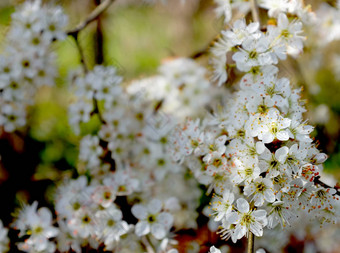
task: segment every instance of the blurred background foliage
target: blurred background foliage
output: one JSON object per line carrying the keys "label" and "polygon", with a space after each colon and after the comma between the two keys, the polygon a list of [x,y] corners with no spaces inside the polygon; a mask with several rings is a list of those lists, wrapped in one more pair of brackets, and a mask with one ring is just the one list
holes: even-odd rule
{"label": "blurred background foliage", "polygon": [[[57,56],[57,62],[60,73],[56,87],[44,87],[36,95],[36,104],[30,108],[28,129],[12,134],[1,133],[0,141],[1,161],[0,172],[1,192],[8,192],[6,197],[11,204],[16,196],[17,202],[31,202],[35,199],[51,205],[54,183],[66,176],[77,176],[76,168],[79,138],[71,130],[67,123],[67,107],[72,98],[69,91],[69,72],[80,68],[78,52],[73,37],[68,37],[65,41],[54,45]],[[177,0],[171,1],[166,5],[159,3],[153,5],[144,3],[140,0],[117,0],[100,19],[103,42],[103,64],[116,66],[127,83],[131,80],[155,74],[163,59],[179,56],[190,56],[206,48],[224,26],[222,20],[216,20],[212,0],[188,0],[184,6]],[[293,61],[286,61],[284,66],[298,86],[304,85],[304,97],[308,102],[308,112],[306,116],[311,124],[316,126],[314,133],[315,139],[319,141],[321,150],[330,156],[325,165],[325,170],[340,180],[340,145],[339,141],[340,125],[340,82],[334,77],[332,66],[327,63],[327,58],[339,48],[335,42],[332,50],[325,50],[324,64],[316,71],[305,67],[307,62],[313,58],[313,48],[305,50],[306,55]],[[99,0],[60,0],[55,2],[63,6],[70,18],[69,27],[74,27],[79,21],[84,19],[97,4]],[[84,52],[86,63],[91,69],[98,61],[96,51],[98,40],[98,25],[94,22],[80,33],[80,42]],[[10,1],[2,0],[0,4],[0,33],[1,49],[3,49],[6,33],[10,24],[10,16],[21,1]],[[96,131],[99,121],[95,118],[91,122],[83,126],[82,134]],[[1,211],[2,218],[6,217],[10,220],[9,214],[13,206],[9,205]],[[200,61],[207,63],[207,57],[200,57]]]}

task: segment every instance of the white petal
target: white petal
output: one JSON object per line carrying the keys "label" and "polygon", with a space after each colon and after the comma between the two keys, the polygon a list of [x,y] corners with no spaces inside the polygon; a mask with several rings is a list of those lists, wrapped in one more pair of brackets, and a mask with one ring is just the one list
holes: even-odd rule
{"label": "white petal", "polygon": [[281,163],[284,163],[286,159],[289,152],[289,148],[285,146],[283,147],[282,147],[277,150],[276,150],[275,154],[275,158]]}
{"label": "white petal", "polygon": [[259,134],[259,140],[260,138],[264,144],[265,143],[271,143],[274,139],[274,135],[268,132],[264,134],[263,134],[261,139],[260,136]]}
{"label": "white petal", "polygon": [[265,150],[266,147],[265,146],[263,142],[257,142],[256,145],[256,151],[258,154],[262,154]]}
{"label": "white petal", "polygon": [[245,235],[247,231],[246,226],[237,225],[235,229],[235,235],[237,239],[240,239]]}
{"label": "white petal", "polygon": [[279,125],[279,129],[284,129],[289,127],[291,123],[291,119],[287,118],[283,118],[280,123]]}
{"label": "white petal", "polygon": [[275,197],[274,192],[270,189],[268,189],[264,191],[264,197],[267,202],[271,203],[275,201]]}
{"label": "white petal", "polygon": [[210,248],[210,252],[208,253],[221,253],[221,251],[213,246]]}
{"label": "white petal", "polygon": [[252,22],[254,23],[250,23],[247,27],[246,29],[249,33],[253,33],[259,29],[259,23],[257,22]]}
{"label": "white petal", "polygon": [[263,232],[263,230],[260,224],[256,222],[251,224],[250,225],[250,230],[254,235],[260,237],[258,236],[262,236]]}
{"label": "white petal", "polygon": [[236,224],[239,219],[239,215],[235,212],[232,212],[232,213],[228,215],[227,220],[229,222],[233,224]]}
{"label": "white petal", "polygon": [[163,225],[159,224],[156,223],[151,226],[151,232],[154,236],[155,238],[159,240],[165,237],[166,233],[165,227]]}
{"label": "white petal", "polygon": [[145,221],[141,221],[137,223],[135,227],[135,232],[137,236],[142,236],[148,234],[150,231],[150,225]]}
{"label": "white petal", "polygon": [[261,210],[257,210],[253,212],[252,211],[252,216],[254,216],[256,220],[257,219],[265,219],[266,217],[267,212],[265,210],[259,209]]}
{"label": "white petal", "polygon": [[247,202],[248,201],[242,198],[239,198],[237,201],[237,207],[238,211],[242,213],[246,213],[249,212],[249,203]]}
{"label": "white petal", "polygon": [[148,211],[152,214],[155,214],[160,212],[162,208],[162,203],[161,201],[157,199],[154,199],[150,201],[147,207],[148,207]]}
{"label": "white petal", "polygon": [[289,140],[289,133],[286,131],[281,131],[277,133],[276,136],[278,140],[285,141]]}
{"label": "white petal", "polygon": [[142,220],[146,219],[148,214],[147,210],[143,205],[137,204],[133,206],[131,210],[132,214],[137,218]]}
{"label": "white petal", "polygon": [[165,226],[169,228],[171,228],[171,227],[173,223],[173,216],[169,213],[167,212],[163,212],[159,214],[157,218],[157,221]]}

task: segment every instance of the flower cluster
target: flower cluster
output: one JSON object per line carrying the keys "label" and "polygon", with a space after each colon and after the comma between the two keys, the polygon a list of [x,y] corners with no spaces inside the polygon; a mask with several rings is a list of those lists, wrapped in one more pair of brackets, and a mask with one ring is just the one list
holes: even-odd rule
{"label": "flower cluster", "polygon": [[[285,60],[288,54],[295,55],[302,51],[303,46],[302,25],[301,21],[289,21],[285,13],[280,13],[277,18],[276,25],[268,25],[266,33],[260,31],[259,23],[255,22],[247,25],[244,19],[236,20],[231,30],[222,31],[222,37],[216,43],[212,50],[213,57],[211,61],[214,68],[213,76],[213,80],[217,82],[219,86],[226,82],[228,76],[225,68],[232,66],[228,63],[233,60],[238,70],[248,73],[243,78],[251,78],[255,81],[258,76],[265,76],[268,74],[277,72],[278,70],[275,66],[279,60]],[[233,54],[231,59],[227,59],[228,52],[232,52],[237,51]]]}
{"label": "flower cluster", "polygon": [[56,227],[52,226],[52,215],[49,209],[43,207],[37,210],[38,202],[35,201],[31,206],[26,206],[21,210],[19,214],[13,225],[16,229],[20,231],[19,237],[28,236],[25,242],[19,243],[18,248],[21,250],[29,252],[55,252],[56,247],[54,243],[48,239],[58,236],[59,231]]}
{"label": "flower cluster", "polygon": [[151,101],[161,104],[162,110],[165,113],[173,115],[181,120],[187,117],[193,117],[201,114],[205,106],[211,103],[212,98],[217,92],[206,78],[207,72],[205,68],[197,64],[194,60],[185,58],[179,58],[164,62],[159,69],[160,74],[154,77],[135,81],[129,85],[128,90],[129,94]]}
{"label": "flower cluster", "polygon": [[[95,244],[93,238],[105,244],[105,248],[110,250],[133,246],[139,249],[143,243],[141,239],[146,236],[151,238],[153,244],[159,244],[161,253],[169,248],[168,243],[169,232],[173,225],[179,228],[192,228],[197,226],[195,219],[200,189],[192,190],[196,181],[185,179],[185,170],[170,159],[168,134],[175,124],[184,117],[179,113],[172,118],[169,113],[179,104],[176,99],[195,99],[192,95],[204,97],[197,107],[205,105],[208,101],[205,92],[209,83],[204,77],[205,69],[189,60],[179,59],[167,63],[160,68],[161,77],[156,77],[152,85],[136,90],[136,83],[132,83],[126,90],[114,67],[97,66],[84,75],[78,74],[73,77],[75,101],[70,108],[70,122],[77,132],[93,117],[98,117],[101,125],[96,135],[85,135],[80,142],[78,171],[92,176],[90,185],[83,176],[61,186],[56,197],[56,210],[63,225],[59,224],[59,228],[63,230],[61,234],[67,234],[72,243],[58,242],[58,250],[66,250],[66,245],[72,245],[73,250],[79,250],[82,245],[88,244],[93,248],[98,248],[100,243]],[[130,225],[123,219],[124,215],[115,203],[125,197],[132,206],[131,213],[140,221]],[[108,215],[98,215],[104,211],[108,213],[111,208],[116,215],[114,224],[120,224],[110,235],[110,239],[97,233],[109,229],[107,223],[102,224],[101,219]],[[168,91],[173,91],[173,98],[165,95],[164,82]],[[188,109],[185,115],[195,115],[196,111],[192,112]],[[133,205],[137,197],[142,203]],[[130,241],[135,243],[126,245],[125,238]],[[193,86],[201,83],[202,88]],[[143,79],[137,83],[144,83]],[[116,234],[112,240],[112,233]],[[163,93],[154,92],[163,90]],[[162,78],[162,82],[157,81]]]}
{"label": "flower cluster", "polygon": [[[268,25],[264,28],[257,22],[248,22],[245,18],[233,21],[232,13],[236,10],[245,15],[250,12],[250,0],[228,1],[216,0],[216,15],[225,17],[225,23],[231,24],[230,29],[224,30],[211,50],[212,82],[220,86],[228,80],[234,88],[216,87],[208,80],[208,71],[192,59],[180,58],[165,61],[159,68],[156,76],[125,83],[115,67],[97,65],[93,69],[75,72],[70,75],[71,102],[68,108],[69,123],[79,138],[79,155],[73,177],[65,178],[57,185],[54,200],[55,215],[45,207],[38,208],[38,202],[23,207],[13,224],[21,239],[18,248],[26,252],[82,252],[84,247],[117,252],[136,252],[177,253],[174,233],[182,229],[197,229],[198,209],[203,208],[203,214],[212,216],[208,225],[211,231],[219,230],[222,238],[236,242],[251,233],[260,238],[265,233],[285,229],[283,235],[288,238],[289,226],[306,217],[316,218],[322,223],[336,223],[340,204],[337,189],[326,187],[319,181],[327,155],[321,152],[311,136],[314,128],[302,118],[306,110],[301,95],[301,88],[294,88],[289,79],[280,72],[280,61],[301,54],[304,45],[303,26],[313,19],[313,13],[299,0],[258,1],[260,9],[268,10]],[[39,85],[53,85],[57,73],[53,64],[55,55],[49,51],[52,41],[64,39],[67,18],[59,7],[48,8],[35,1],[23,5],[13,16],[13,24],[8,37],[7,54],[0,58],[1,103],[0,125],[10,132],[25,124],[25,110]],[[8,250],[7,229],[0,224],[0,252]],[[210,253],[228,252],[229,246],[219,248],[211,247]],[[205,202],[201,188],[208,195],[212,193],[209,206]],[[282,245],[275,244],[273,251],[282,248],[286,240],[278,240]],[[192,242],[193,251],[198,252],[200,246]]]}
{"label": "flower cluster", "polygon": [[220,110],[216,111],[211,120],[190,120],[173,133],[173,159],[188,166],[200,183],[209,185],[209,191],[213,189],[215,194],[211,203],[215,221],[221,222],[222,239],[231,238],[234,242],[251,232],[257,236],[262,236],[264,227],[273,228],[280,224],[283,229],[300,215],[307,213],[323,222],[336,222],[336,204],[339,199],[336,195],[336,190],[332,188],[325,188],[317,182],[323,168],[322,163],[327,159],[327,155],[319,151],[310,136],[313,128],[304,121],[302,115],[305,110],[300,94],[300,89],[292,89],[288,78],[278,76],[278,68],[273,65],[286,58],[288,54],[301,52],[303,47],[302,23],[296,20],[290,21],[284,13],[287,9],[269,6],[270,1],[262,1],[269,10],[269,16],[277,17],[275,25],[268,25],[266,32],[260,31],[258,22],[246,24],[245,20],[236,20],[231,29],[222,32],[222,37],[212,49],[214,63],[219,62],[215,69],[215,77],[220,85],[225,82],[227,77],[225,67],[228,58],[233,51],[231,58],[239,71],[245,73],[240,79],[238,89]]}
{"label": "flower cluster", "polygon": [[26,106],[32,104],[37,88],[42,85],[54,85],[54,80],[57,75],[56,67],[54,66],[55,56],[50,50],[52,42],[59,40],[63,40],[66,36],[63,30],[67,22],[67,17],[59,7],[51,7],[41,6],[40,0],[39,1],[27,2],[21,6],[19,10],[12,15],[12,24],[7,36],[5,51],[0,57],[0,103],[1,107],[0,116],[0,125],[4,127],[5,131],[11,132],[25,125],[26,121]]}

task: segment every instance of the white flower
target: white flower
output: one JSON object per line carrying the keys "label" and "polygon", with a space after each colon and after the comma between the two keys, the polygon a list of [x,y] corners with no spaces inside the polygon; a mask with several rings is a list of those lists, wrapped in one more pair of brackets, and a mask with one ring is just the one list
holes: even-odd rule
{"label": "white flower", "polygon": [[110,247],[110,245],[120,240],[120,237],[128,232],[130,227],[129,226],[126,221],[122,220],[123,217],[120,209],[113,205],[110,206],[110,207],[106,209],[101,211],[97,211],[95,215],[96,217],[99,221],[99,225],[97,233],[99,237],[103,240],[106,247]]}
{"label": "white flower", "polygon": [[271,209],[268,214],[268,228],[271,229],[275,227],[276,227],[276,225],[280,223],[281,227],[282,228],[283,228],[290,224],[289,222],[295,217],[296,217],[292,211],[290,211],[289,207],[282,201],[276,201],[270,205]]}
{"label": "white flower", "polygon": [[250,183],[251,181],[259,176],[261,172],[260,169],[257,164],[257,161],[246,156],[244,157],[233,157],[232,159],[232,163],[233,167],[231,173],[231,178],[230,176],[231,181],[235,184],[239,184],[245,181],[246,183]]}
{"label": "white flower", "polygon": [[135,227],[135,231],[136,235],[141,236],[151,233],[155,238],[159,240],[164,238],[172,226],[173,222],[173,217],[170,213],[166,212],[161,212],[162,207],[162,203],[159,199],[154,199],[149,202],[147,206],[139,204],[134,205],[131,210],[133,215],[139,220]]}
{"label": "white flower", "polygon": [[224,22],[226,23],[230,21],[232,16],[232,12],[231,5],[229,0],[214,0],[217,5],[216,9],[215,10],[217,17],[225,16],[224,17]]}
{"label": "white flower", "polygon": [[228,74],[226,70],[227,62],[227,60],[226,55],[222,55],[220,56],[216,56],[212,58],[210,62],[212,66],[213,70],[212,79],[211,77],[212,82],[217,82],[217,85],[220,86],[226,82],[228,78]]}
{"label": "white flower", "polygon": [[259,2],[259,6],[263,8],[268,9],[268,15],[271,17],[277,17],[279,13],[285,12],[288,10],[289,6],[289,1],[287,0],[277,0],[273,1],[269,0],[260,0]]}
{"label": "white flower", "polygon": [[89,238],[89,237],[94,235],[98,228],[97,229],[98,224],[96,220],[95,215],[91,209],[87,207],[82,207],[75,212],[74,211],[73,217],[69,220],[68,225],[71,230],[74,237],[79,237],[84,239]]}
{"label": "white flower", "polygon": [[26,122],[26,112],[24,107],[20,105],[16,106],[15,106],[11,104],[3,104],[0,113],[0,124],[2,127],[3,125],[6,132],[13,132],[14,130],[24,126]]}
{"label": "white flower", "polygon": [[18,219],[14,223],[15,228],[20,230],[19,236],[30,235],[25,241],[26,242],[21,244],[22,249],[27,248],[33,251],[42,251],[50,249],[52,243],[48,239],[58,236],[59,230],[52,226],[52,214],[47,208],[43,207],[37,210],[38,202],[35,201],[31,206],[26,206],[20,211]]}
{"label": "white flower", "polygon": [[233,46],[236,45],[241,45],[245,39],[249,38],[250,37],[259,38],[260,36],[259,28],[259,24],[258,22],[250,23],[247,27],[245,19],[239,19],[235,21],[233,25],[232,30],[222,31],[222,34],[228,39],[229,39]]}
{"label": "white flower", "polygon": [[310,142],[314,141],[310,138],[309,134],[314,130],[314,127],[302,123],[296,120],[292,120],[289,129],[290,130],[289,135],[290,138],[295,139],[301,142]]}
{"label": "white flower", "polygon": [[248,236],[248,233],[251,232],[256,236],[262,236],[263,232],[263,227],[267,226],[266,210],[258,210],[254,211],[250,210],[249,204],[244,198],[239,198],[237,201],[237,208],[238,212],[234,212],[227,218],[230,223],[236,224],[235,232],[237,239],[241,239],[244,235]]}
{"label": "white flower", "polygon": [[134,178],[129,171],[130,170],[120,169],[122,170],[118,170],[112,175],[107,175],[107,177],[103,180],[103,184],[111,189],[112,188],[114,192],[117,196],[126,196],[131,194],[138,189],[139,185],[139,183],[138,179]]}
{"label": "white flower", "polygon": [[228,190],[225,190],[223,193],[222,197],[218,196],[214,195],[216,196],[212,199],[212,205],[211,207],[214,212],[212,213],[216,215],[216,216],[214,219],[215,221],[219,221],[223,219],[223,218],[227,218],[227,216],[231,213],[232,209],[232,205],[234,201],[234,194]]}
{"label": "white flower", "polygon": [[206,171],[209,174],[207,175],[211,175],[211,176],[226,169],[227,165],[227,158],[226,160],[225,156],[222,156],[217,153],[212,153],[211,155],[207,156],[205,156],[205,158],[203,161],[207,164]]}
{"label": "white flower", "polygon": [[94,202],[100,204],[102,207],[107,208],[111,206],[116,197],[116,193],[114,188],[111,186],[112,187],[100,185],[94,189],[93,195],[92,193],[92,198]]}
{"label": "white flower", "polygon": [[254,194],[253,201],[254,199],[254,205],[257,206],[262,206],[264,203],[264,201],[271,203],[275,201],[275,196],[273,186],[273,184],[269,179],[263,178],[258,177],[251,183],[245,186],[244,190],[244,194],[247,196]]}
{"label": "white flower", "polygon": [[99,166],[100,162],[99,156],[103,154],[103,150],[101,146],[99,144],[99,138],[96,136],[86,135],[81,141],[80,146],[79,159],[85,162],[90,168],[93,167]]}
{"label": "white flower", "polygon": [[210,253],[221,253],[221,251],[214,246],[211,246],[209,252]]}
{"label": "white flower", "polygon": [[286,161],[288,154],[289,150],[288,147],[281,147],[275,151],[275,154],[273,154],[266,148],[264,152],[261,154],[259,163],[259,167],[260,167],[262,172],[267,172],[269,178],[273,178],[278,176],[279,175],[284,172],[285,173],[289,176],[291,175],[291,170],[289,166],[287,166]]}
{"label": "white flower", "polygon": [[257,39],[251,38],[253,37],[249,37],[243,41],[242,46],[239,51],[234,54],[231,58],[236,62],[237,68],[241,71],[248,72],[252,67],[257,66],[274,64],[278,63],[276,59],[272,57],[271,53],[268,51],[269,47],[269,42],[266,37],[261,37]]}
{"label": "white flower", "polygon": [[289,138],[289,130],[287,129],[290,125],[292,121],[288,118],[283,118],[279,113],[277,110],[270,110],[264,119],[262,124],[260,133],[258,134],[258,138],[264,143],[270,143],[274,141],[276,139],[282,141],[287,141]]}
{"label": "white flower", "polygon": [[294,21],[290,23],[287,17],[284,13],[280,13],[278,17],[277,27],[269,26],[268,27],[268,33],[274,38],[279,37],[282,42],[283,40],[286,44],[288,53],[290,53],[294,55],[301,52],[303,48],[303,41],[304,37],[300,35],[303,31],[302,28],[302,24],[303,23]]}

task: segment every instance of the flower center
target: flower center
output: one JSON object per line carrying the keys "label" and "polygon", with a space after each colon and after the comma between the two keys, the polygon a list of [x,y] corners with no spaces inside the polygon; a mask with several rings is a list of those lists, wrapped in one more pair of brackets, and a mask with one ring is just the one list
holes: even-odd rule
{"label": "flower center", "polygon": [[253,51],[249,52],[249,58],[252,59],[256,59],[258,55],[257,51],[255,50],[251,50]]}
{"label": "flower center", "polygon": [[265,188],[266,190],[266,185],[262,182],[257,184],[256,185],[256,191],[259,192],[264,192]]}
{"label": "flower center", "polygon": [[254,219],[251,215],[251,213],[247,213],[242,216],[240,224],[243,226],[246,225],[244,226],[249,226],[253,221],[254,223]]}

